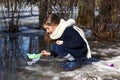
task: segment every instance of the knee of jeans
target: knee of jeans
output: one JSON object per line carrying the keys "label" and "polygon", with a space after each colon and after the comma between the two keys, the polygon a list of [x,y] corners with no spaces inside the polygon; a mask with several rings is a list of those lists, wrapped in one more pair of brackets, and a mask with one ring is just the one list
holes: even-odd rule
{"label": "knee of jeans", "polygon": [[58,45],[56,48],[56,52],[60,54],[61,54],[65,53],[64,49],[62,45]]}
{"label": "knee of jeans", "polygon": [[53,44],[51,46],[51,50],[57,53],[61,53],[62,52],[63,54],[63,49],[61,45]]}

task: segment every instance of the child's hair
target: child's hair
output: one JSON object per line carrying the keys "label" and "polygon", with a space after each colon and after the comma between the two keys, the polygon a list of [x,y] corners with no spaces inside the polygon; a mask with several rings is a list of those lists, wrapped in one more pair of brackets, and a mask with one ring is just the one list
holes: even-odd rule
{"label": "child's hair", "polygon": [[43,25],[49,25],[47,26],[58,25],[60,22],[60,18],[56,15],[58,14],[49,14],[46,16],[45,17],[43,20]]}
{"label": "child's hair", "polygon": [[[54,25],[58,25],[60,23],[60,19],[58,15],[56,14],[52,14],[54,13],[46,15],[44,19],[43,20],[43,25],[54,26]],[[46,32],[45,39],[48,43],[52,43],[54,41],[50,39],[50,35],[47,33]]]}

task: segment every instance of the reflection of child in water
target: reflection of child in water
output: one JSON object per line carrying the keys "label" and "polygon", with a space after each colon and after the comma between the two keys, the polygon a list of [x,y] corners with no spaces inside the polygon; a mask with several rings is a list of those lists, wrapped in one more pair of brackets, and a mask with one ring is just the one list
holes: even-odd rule
{"label": "reflection of child in water", "polygon": [[75,20],[71,19],[70,19],[66,21],[64,19],[60,19],[56,14],[49,14],[44,18],[43,22],[43,26],[49,36],[50,39],[55,41],[55,42],[51,44],[51,47],[50,52],[49,52],[45,50],[42,51],[41,54],[47,56],[52,56],[57,57],[59,55],[66,59],[66,61],[62,64],[61,65],[61,66],[64,70],[69,71],[73,70],[79,67],[80,65],[78,61],[78,59],[83,58],[81,57],[86,57],[90,58],[91,56],[90,50],[87,40],[86,40],[83,32],[82,29],[81,29],[74,25],[75,24]]}

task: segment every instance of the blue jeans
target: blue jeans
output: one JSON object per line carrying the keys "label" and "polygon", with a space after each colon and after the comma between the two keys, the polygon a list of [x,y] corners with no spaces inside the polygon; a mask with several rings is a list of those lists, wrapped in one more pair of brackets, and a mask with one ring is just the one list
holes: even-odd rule
{"label": "blue jeans", "polygon": [[55,57],[59,55],[63,57],[64,57],[68,54],[70,54],[75,58],[77,59],[78,58],[86,57],[86,51],[81,50],[83,49],[79,50],[81,49],[75,50],[77,49],[72,49],[64,47],[64,45],[60,45],[53,43],[55,44],[51,44],[51,55]]}
{"label": "blue jeans", "polygon": [[59,55],[63,57],[67,55],[68,53],[67,51],[66,53],[66,48],[64,46],[60,45],[53,43],[55,44],[51,44],[51,50],[52,54],[51,52],[52,56],[56,56]]}

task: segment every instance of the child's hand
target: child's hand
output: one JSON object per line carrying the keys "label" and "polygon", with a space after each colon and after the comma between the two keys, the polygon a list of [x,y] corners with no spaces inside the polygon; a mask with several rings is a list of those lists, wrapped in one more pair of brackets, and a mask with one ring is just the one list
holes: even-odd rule
{"label": "child's hand", "polygon": [[63,44],[63,41],[62,40],[58,40],[57,39],[56,44],[61,45]]}
{"label": "child's hand", "polygon": [[45,50],[43,50],[42,52],[41,50],[41,55],[46,56],[50,56],[51,54],[51,53]]}

